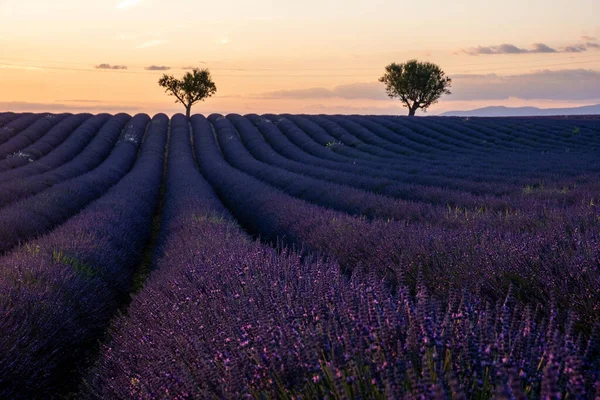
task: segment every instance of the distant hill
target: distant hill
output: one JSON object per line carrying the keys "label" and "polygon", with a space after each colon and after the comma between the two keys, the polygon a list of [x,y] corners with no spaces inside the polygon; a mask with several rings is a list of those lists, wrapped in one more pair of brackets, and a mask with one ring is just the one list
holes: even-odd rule
{"label": "distant hill", "polygon": [[554,108],[542,109],[534,107],[516,107],[494,106],[465,111],[451,111],[440,114],[441,116],[482,117],[521,116],[540,116],[563,115],[593,115],[600,114],[600,104],[595,105],[569,108]]}

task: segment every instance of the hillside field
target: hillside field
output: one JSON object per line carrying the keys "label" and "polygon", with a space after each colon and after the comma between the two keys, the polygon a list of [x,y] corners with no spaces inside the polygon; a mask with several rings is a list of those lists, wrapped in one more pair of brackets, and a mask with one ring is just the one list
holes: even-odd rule
{"label": "hillside field", "polygon": [[0,113],[0,399],[242,399],[383,399],[387,398],[442,399],[600,399],[600,117],[493,118],[300,115],[174,115]]}

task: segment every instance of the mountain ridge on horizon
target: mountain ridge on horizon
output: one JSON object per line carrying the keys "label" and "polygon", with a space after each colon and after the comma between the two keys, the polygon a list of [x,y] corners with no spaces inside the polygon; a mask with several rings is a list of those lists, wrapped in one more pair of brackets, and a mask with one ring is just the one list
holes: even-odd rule
{"label": "mountain ridge on horizon", "polygon": [[541,108],[529,106],[524,107],[491,106],[468,110],[449,111],[439,114],[439,116],[479,117],[509,117],[513,116],[517,117],[530,116],[549,116],[572,115],[600,115],[600,104],[566,108]]}

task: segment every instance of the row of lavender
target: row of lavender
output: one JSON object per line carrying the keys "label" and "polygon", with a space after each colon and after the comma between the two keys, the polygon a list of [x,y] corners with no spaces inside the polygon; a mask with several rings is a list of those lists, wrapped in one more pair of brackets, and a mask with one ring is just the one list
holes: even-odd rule
{"label": "row of lavender", "polygon": [[[362,188],[368,190],[378,190],[388,195],[410,197],[410,193],[419,193],[417,200],[453,203],[459,201],[450,195],[440,198],[439,190],[452,189],[459,192],[466,192],[475,194],[490,193],[497,195],[520,189],[526,185],[506,185],[506,174],[510,174],[513,181],[516,174],[525,174],[528,183],[541,181],[548,176],[548,172],[560,165],[564,174],[565,164],[572,167],[577,164],[590,173],[589,160],[574,156],[566,164],[564,159],[549,156],[537,157],[531,152],[520,160],[510,159],[512,167],[507,170],[506,165],[493,160],[494,156],[504,159],[511,153],[493,151],[479,145],[485,152],[483,160],[474,157],[473,144],[477,134],[466,135],[462,132],[463,142],[457,141],[458,130],[453,130],[443,125],[443,132],[459,145],[450,148],[451,154],[445,153],[437,158],[424,160],[424,156],[433,151],[441,152],[435,146],[443,142],[438,132],[432,129],[424,130],[424,134],[418,134],[398,124],[385,127],[386,118],[371,119],[354,117],[339,120],[340,125],[321,117],[310,117],[320,123],[322,127],[305,118],[295,117],[296,122],[310,133],[310,137],[281,117],[277,120],[281,130],[270,127],[266,118],[256,122],[257,115],[248,117],[261,128],[261,133],[277,151],[290,152],[302,159],[296,160],[302,164],[286,168],[305,169],[304,173],[321,174],[324,167],[339,175],[340,170],[365,175]],[[399,151],[405,150],[424,138],[430,146],[420,150],[419,157],[383,158],[371,157],[359,148],[375,149],[389,153],[389,146],[398,146],[390,141],[395,138],[403,138],[396,141],[409,143]],[[560,142],[561,146],[593,146],[592,130],[588,129],[575,139],[570,137]],[[307,143],[312,144],[308,152],[320,151],[317,158],[306,153],[304,146],[300,152],[288,149],[300,140],[303,146]],[[529,160],[528,164],[543,170],[544,176],[524,165],[514,168],[516,161]],[[340,183],[346,184],[354,179],[352,173],[339,177]],[[14,157],[22,162],[27,160],[32,151],[21,151],[22,157]],[[471,154],[467,157],[460,154],[465,144],[472,146],[467,149]],[[350,151],[351,158],[337,155],[336,151]],[[356,118],[371,129],[366,129],[357,123],[350,121],[351,118]],[[347,146],[337,146],[336,138],[344,139]],[[461,200],[473,206],[474,200],[470,197]],[[485,180],[488,184],[473,184],[475,179]],[[317,170],[307,168],[306,164],[316,163]],[[419,132],[423,131],[423,125],[431,122],[415,124],[420,127]],[[325,156],[327,144],[331,144],[329,154]],[[405,185],[400,187],[394,185],[398,180]],[[379,143],[380,147],[360,141]],[[373,182],[369,181],[374,176],[381,178]],[[334,175],[330,173],[325,178],[334,179]],[[341,126],[346,126],[349,133],[345,133]],[[480,204],[486,204],[486,199],[481,199]],[[482,173],[482,166],[489,170]],[[23,133],[14,139],[23,138]],[[538,150],[545,148],[538,144]],[[388,188],[391,179],[393,187]],[[446,121],[444,125],[450,125],[450,121]],[[388,169],[393,162],[393,170]],[[541,135],[537,134],[542,139],[547,135]],[[323,156],[324,160],[315,161]],[[457,161],[456,154],[461,156]],[[504,173],[498,178],[498,173]],[[487,143],[487,139],[480,142]],[[494,163],[490,168],[490,162]]]}
{"label": "row of lavender", "polygon": [[[3,255],[0,259],[0,348],[0,398],[50,398],[76,387],[77,378],[94,357],[98,340],[102,337],[110,319],[127,298],[132,286],[133,276],[152,230],[152,221],[158,202],[169,119],[164,115],[156,115],[150,124],[149,116],[141,114],[134,117],[121,115],[77,116],[80,125],[44,157],[35,162],[6,172],[30,171],[19,182],[33,191],[21,200],[0,209]],[[56,180],[44,187],[39,183],[52,178]],[[76,148],[82,151],[68,156],[65,152]],[[57,130],[49,130],[43,137],[51,137]],[[28,170],[30,166],[38,166],[38,170]]]}
{"label": "row of lavender", "polygon": [[[200,120],[194,130],[195,143],[199,144],[197,158],[202,171],[228,207],[244,227],[268,240],[283,240],[289,245],[294,245],[332,256],[348,270],[363,265],[380,270],[382,274],[411,272],[413,278],[420,268],[426,274],[433,290],[439,291],[452,285],[469,283],[473,288],[479,288],[491,293],[503,293],[510,282],[517,286],[521,297],[544,302],[556,295],[573,305],[584,318],[596,320],[599,302],[597,262],[599,258],[598,209],[593,196],[597,196],[598,178],[578,194],[592,201],[552,205],[523,195],[524,210],[512,213],[464,213],[436,219],[434,207],[405,206],[394,200],[352,190],[345,186],[310,180],[299,174],[292,174],[263,163],[259,168],[251,169],[252,160],[249,155],[238,152],[228,157],[230,150],[227,142],[233,142],[237,134],[227,119],[214,115],[208,120]],[[351,217],[347,213],[365,215],[370,205],[376,205],[374,213],[392,210],[409,214],[410,218],[395,220],[376,219],[371,222]],[[308,199],[315,204],[345,212],[326,211],[296,198]],[[251,186],[249,174],[260,180]],[[232,165],[228,164],[221,155],[218,144],[225,157]],[[422,211],[429,213],[416,221]],[[274,185],[281,191],[272,191]]]}
{"label": "row of lavender", "polygon": [[[419,292],[422,297],[428,290],[436,292],[436,299],[425,298],[428,312],[424,319],[434,321],[448,319],[448,315],[432,308],[442,298],[442,304],[449,304],[447,311],[457,312],[456,296],[450,286],[456,286],[473,291],[473,299],[464,300],[480,310],[475,315],[481,315],[484,310],[481,300],[504,299],[510,283],[516,288],[515,295],[519,308],[522,302],[544,302],[553,296],[560,305],[566,301],[575,301],[573,309],[587,322],[594,322],[598,291],[597,250],[597,213],[593,205],[583,203],[589,198],[592,204],[597,181],[594,147],[597,141],[596,125],[582,126],[576,135],[566,127],[562,136],[546,138],[542,133],[545,126],[536,127],[538,134],[523,134],[540,139],[544,153],[541,157],[528,150],[526,145],[498,150],[476,150],[474,135],[465,135],[450,126],[449,120],[445,126],[436,128],[444,132],[445,138],[427,139],[430,132],[418,134],[420,127],[405,128],[403,120],[377,118],[351,117],[346,118],[294,116],[283,118],[276,116],[223,117],[216,115],[209,118],[213,125],[198,115],[192,122],[197,160],[203,173],[229,209],[247,230],[269,240],[303,247],[307,251],[328,255],[346,271],[352,270],[356,286],[376,287],[391,303],[401,298],[406,305],[411,301],[404,284],[414,289],[414,281],[419,271],[429,287],[422,285]],[[137,116],[127,125],[127,116],[108,117],[97,116],[95,121],[87,116],[63,116],[63,121],[43,115],[8,116],[0,115],[0,127],[11,125],[12,136],[4,143],[21,141],[29,146],[23,153],[32,154],[35,161],[8,167],[4,172],[0,172],[0,182],[14,194],[6,197],[5,205],[13,204],[0,211],[7,241],[2,250],[6,251],[18,243],[47,231],[71,216],[95,198],[103,196],[108,188],[123,178],[135,158],[131,144],[138,144],[148,121],[145,116]],[[528,359],[532,364],[527,368],[531,378],[514,378],[525,371],[505,365],[501,368],[495,364],[497,378],[486,378],[476,387],[462,375],[441,375],[448,372],[449,358],[429,377],[423,366],[423,355],[409,352],[388,354],[384,364],[389,365],[394,357],[400,357],[404,364],[388,369],[379,367],[374,358],[365,370],[355,365],[368,349],[359,346],[352,361],[337,359],[336,379],[331,378],[332,369],[315,367],[321,364],[320,354],[327,345],[315,339],[314,327],[304,325],[310,333],[300,340],[312,343],[303,355],[296,356],[297,366],[289,357],[279,361],[279,367],[273,369],[270,360],[256,370],[263,380],[244,380],[248,385],[234,386],[240,375],[230,375],[230,379],[205,386],[196,385],[219,395],[235,397],[252,389],[266,393],[277,394],[279,389],[309,393],[317,389],[316,396],[333,392],[343,397],[340,387],[345,387],[348,373],[359,373],[356,384],[350,384],[348,397],[366,396],[361,390],[385,391],[388,395],[404,392],[425,393],[435,391],[442,397],[455,391],[455,397],[464,392],[470,397],[480,393],[485,397],[495,392],[520,393],[516,384],[521,384],[526,396],[551,392],[554,378],[558,389],[576,394],[585,391],[589,397],[594,391],[593,382],[596,378],[593,374],[596,340],[592,339],[588,345],[580,341],[575,345],[581,357],[572,362],[580,363],[574,367],[561,362],[546,364],[548,352],[540,352],[536,355],[514,352],[514,360]],[[181,116],[173,120],[173,145],[168,170],[170,174],[180,174],[180,178],[169,178],[180,195],[167,195],[163,216],[163,230],[159,250],[155,255],[155,266],[178,265],[189,273],[205,275],[211,271],[224,271],[228,267],[221,257],[229,249],[228,261],[250,257],[246,252],[256,253],[254,265],[270,265],[277,271],[287,268],[290,274],[280,278],[293,286],[294,272],[307,267],[309,271],[325,269],[335,275],[327,275],[327,279],[343,281],[336,263],[324,264],[317,262],[303,264],[293,255],[281,258],[263,245],[249,243],[246,236],[232,233],[238,229],[226,224],[225,236],[233,239],[230,248],[211,239],[212,228],[197,234],[187,233],[194,240],[181,242],[186,234],[179,231],[188,225],[187,220],[210,227],[230,218],[202,179],[191,178],[196,173],[188,146],[185,142],[187,124]],[[180,371],[181,365],[165,380],[165,374],[150,364],[160,365],[161,358],[166,355],[164,346],[159,347],[153,358],[149,356],[142,360],[137,360],[139,352],[130,350],[125,340],[122,357],[136,356],[134,371],[159,374],[151,382],[140,384],[141,377],[124,374],[110,379],[130,378],[131,386],[104,382],[100,372],[92,392],[104,393],[111,390],[132,390],[148,396],[165,389],[182,393],[208,371],[197,366],[195,371]],[[65,366],[79,364],[63,350],[78,330],[69,333],[61,330],[64,340],[43,349],[56,347],[52,354],[58,361],[50,362],[42,358],[47,367],[41,370],[44,377],[35,376],[24,384],[16,377],[25,376],[18,368],[36,358],[25,351],[23,358],[5,359],[10,360],[4,370],[14,383],[11,389],[32,387],[30,394],[43,389],[57,388],[57,373],[66,371]],[[471,142],[472,147],[458,158],[447,149],[439,149],[434,146],[428,151],[406,154],[408,146],[393,153],[389,141],[377,143],[372,136],[377,131],[379,136],[406,142],[412,134],[412,147],[419,140],[434,143],[458,143]],[[550,190],[537,188],[523,198],[522,186],[530,176],[563,185],[577,179],[578,186],[558,195]],[[80,263],[80,258],[67,255],[63,261],[59,250],[58,261],[85,273],[110,266],[113,248],[108,248],[104,261],[109,264]],[[113,312],[119,301],[114,301],[98,318],[106,318],[83,334],[76,348],[85,349],[91,338],[97,337],[107,322],[106,316]],[[169,291],[178,285],[179,281],[165,289],[164,276],[158,282],[155,304],[147,307],[172,306],[167,300]],[[35,326],[35,334],[22,336],[32,349],[55,325]],[[270,290],[262,275],[269,276],[268,267],[266,273],[256,266],[259,276],[254,278],[257,290],[251,298],[262,297]],[[236,374],[243,370],[244,376],[248,376],[248,354],[235,347],[228,349],[237,355]],[[572,340],[572,335],[560,336],[553,345],[561,355],[556,355],[557,360],[563,360]],[[180,242],[185,243],[185,249],[178,247],[186,258],[186,262],[175,256],[167,263],[158,261],[174,252],[161,250]],[[202,324],[197,322],[182,327],[176,346],[181,346],[181,340],[194,340],[192,331]],[[286,301],[298,301],[293,295],[289,298],[276,300],[272,295],[261,304],[271,310],[284,305]],[[217,281],[202,283],[209,286],[188,287],[194,294],[209,287],[217,293],[226,289]],[[203,349],[196,361],[214,372],[215,365],[206,363],[212,350]],[[542,322],[538,332],[551,332],[558,327],[563,308],[546,328]],[[519,160],[533,159],[516,169],[509,162],[511,153],[524,153]],[[157,343],[166,343],[161,329],[148,325],[145,319],[144,325],[150,327],[149,337],[156,335]],[[298,369],[298,381],[290,380],[288,375],[277,375],[287,366]],[[460,366],[466,356],[459,354],[453,365],[469,374],[474,373],[466,367],[474,358]],[[538,316],[523,322],[527,326],[551,315],[550,310],[541,308]],[[11,331],[20,336],[19,329],[31,329],[31,320],[21,319]],[[366,388],[361,387],[368,380],[363,373],[375,370],[385,371],[371,379],[376,382]],[[259,311],[241,308],[237,311],[229,310],[230,315],[252,315],[256,319]],[[471,184],[469,173],[486,178],[490,185]],[[362,322],[351,313],[351,325],[346,325],[350,336]],[[145,235],[140,235],[141,241],[128,249],[131,258],[140,252]],[[195,251],[206,256],[210,268],[203,268],[194,257]],[[37,251],[29,243],[16,249],[13,253]],[[331,141],[330,131],[352,145],[345,145]],[[542,169],[538,167],[546,157],[564,164],[549,164]],[[404,318],[417,310],[409,308],[394,311]],[[42,301],[32,306],[44,315],[48,307]],[[196,199],[193,205],[181,205],[177,198]],[[426,176],[422,171],[414,172],[414,168],[429,168],[430,164],[436,166]],[[199,237],[207,238],[206,247],[196,249]],[[394,283],[396,293],[390,294],[381,279],[387,284]],[[293,340],[278,341],[278,346],[294,346]],[[374,218],[372,222],[360,218],[350,217],[347,213]],[[187,218],[177,217],[181,206],[187,210]],[[430,344],[432,337],[422,337],[412,344],[417,347],[420,339]],[[67,135],[67,121],[78,129]],[[488,344],[492,345],[498,333],[489,333]],[[128,208],[122,219],[135,214],[133,208]],[[106,224],[103,234],[116,234],[118,230],[112,231]],[[380,185],[390,190],[383,195],[376,190]],[[577,318],[571,318],[571,325],[579,331]],[[456,206],[453,216],[446,209],[448,205]],[[428,330],[442,329],[446,333],[448,325],[441,325]],[[442,348],[429,349],[437,358]],[[234,329],[217,324],[210,329]],[[338,349],[348,348],[347,342],[338,343]],[[77,219],[72,218],[50,236]],[[409,187],[405,183],[411,176],[416,178]],[[552,258],[551,252],[569,250]],[[187,366],[194,365],[194,360],[183,359]],[[328,327],[335,330],[338,325],[337,319]],[[326,211],[320,205],[344,212]],[[227,302],[218,296],[210,302]],[[370,127],[370,131],[359,127],[357,122]],[[503,184],[504,188],[495,193],[493,188]],[[125,270],[130,273],[134,264],[130,262]],[[283,320],[271,322],[272,326],[280,326]],[[17,124],[22,118],[29,118],[28,123]],[[105,133],[94,135],[101,125]],[[567,387],[564,380],[578,382]],[[214,233],[215,238],[222,238],[222,231]],[[434,124],[428,120],[413,125]],[[23,137],[34,137],[38,140],[24,141]],[[10,346],[10,336],[1,346]],[[150,220],[147,207],[145,217],[146,224]],[[416,191],[417,198],[405,198]],[[164,317],[166,310],[154,310]],[[573,151],[567,152],[560,146],[568,146]],[[508,307],[512,309],[514,300],[508,300]],[[456,246],[458,251],[449,251],[449,246]],[[565,265],[564,270],[557,270],[556,265]],[[347,300],[339,299],[339,304],[348,304]],[[484,365],[494,359],[494,357],[482,361]],[[327,313],[317,318],[326,321]],[[516,329],[517,320],[508,329]],[[129,341],[139,338],[135,332]],[[16,213],[22,213],[20,218],[11,217]],[[293,197],[309,200],[313,205]],[[11,229],[19,236],[14,240]],[[579,292],[574,294],[571,287],[576,287]],[[70,300],[81,300],[75,294]],[[322,304],[321,311],[331,306]],[[265,329],[271,330],[270,324],[264,324]],[[476,324],[476,320],[468,319],[468,323]],[[376,324],[383,333],[387,329]],[[184,181],[187,185],[184,190],[180,188]],[[123,265],[119,265],[117,271],[123,271]],[[114,146],[117,136],[122,139]],[[303,361],[304,357],[310,357],[310,362]],[[326,340],[334,343],[334,336]],[[535,147],[535,141],[531,139],[531,146]],[[260,337],[262,327],[256,331]],[[317,292],[324,288],[313,287]],[[454,150],[461,152],[458,144]],[[503,263],[513,263],[509,268]],[[27,281],[27,286],[37,282]],[[186,171],[182,178],[179,171]],[[38,290],[45,290],[43,283]],[[199,321],[204,317],[193,316]],[[249,174],[262,180],[254,180]],[[299,290],[294,296],[302,296]],[[149,311],[141,309],[141,315]],[[155,179],[161,174],[154,172]],[[492,248],[490,255],[484,253]],[[225,325],[232,323],[223,319]],[[87,213],[89,206],[80,215]],[[409,365],[403,357],[410,359]],[[54,324],[61,319],[56,317]]]}
{"label": "row of lavender", "polygon": [[[191,154],[187,121],[183,116],[173,117],[165,204],[170,204],[162,228],[163,246],[155,258],[157,270],[131,305],[127,316],[117,319],[95,369],[88,376],[83,394],[87,398],[327,398],[544,398],[593,398],[600,395],[598,329],[585,338],[576,332],[576,317],[572,314],[562,323],[563,310],[523,304],[513,290],[494,288],[499,298],[496,304],[469,290],[451,289],[444,301],[428,295],[432,274],[423,267],[418,275],[415,295],[410,294],[415,285],[406,284],[411,271],[397,269],[398,283],[390,291],[384,269],[388,251],[405,252],[413,245],[397,241],[383,246],[376,244],[398,234],[403,228],[392,223],[369,222],[298,200],[229,165],[218,151],[228,154],[230,142],[235,142],[233,125],[219,115],[206,118],[196,115],[191,120],[197,163],[209,186],[197,171]],[[243,226],[267,239],[278,240],[323,252],[336,260],[326,262],[285,251],[278,252],[253,240],[232,223],[216,194]],[[350,280],[341,274],[340,263],[356,268]],[[597,269],[590,289],[599,290]],[[455,271],[441,270],[436,273],[453,275]],[[467,259],[465,269],[475,267]],[[520,270],[526,280],[530,271]],[[246,123],[235,116],[234,123]],[[417,233],[412,230],[403,240]]]}

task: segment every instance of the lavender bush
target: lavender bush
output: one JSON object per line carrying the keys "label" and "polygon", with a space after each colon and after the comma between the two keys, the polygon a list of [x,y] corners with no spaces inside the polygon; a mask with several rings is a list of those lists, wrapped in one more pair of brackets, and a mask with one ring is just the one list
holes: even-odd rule
{"label": "lavender bush", "polygon": [[79,126],[92,115],[88,114],[76,114],[62,120],[53,127],[42,137],[30,145],[20,149],[16,152],[7,156],[7,159],[0,161],[0,171],[3,171],[24,165],[40,158],[52,150],[61,143]]}
{"label": "lavender bush", "polygon": [[0,253],[5,252],[20,242],[41,234],[45,233],[77,212],[90,202],[103,194],[129,171],[136,159],[140,143],[143,137],[149,118],[146,114],[139,114],[132,118],[132,123],[124,131],[114,149],[99,167],[85,174],[54,186],[36,195],[0,210]]}
{"label": "lavender bush", "polygon": [[151,232],[151,221],[158,202],[163,166],[164,148],[167,138],[168,118],[164,114],[155,116],[149,128],[138,159],[130,172],[99,199],[52,232],[17,248],[0,258],[0,374],[0,398],[6,399],[55,398],[74,388],[77,375],[88,365],[96,347],[110,319],[127,298],[135,270]]}
{"label": "lavender bush", "polygon": [[41,138],[53,127],[58,123],[71,115],[69,114],[63,114],[51,115],[49,114],[38,119],[31,125],[8,140],[0,145],[0,158],[4,158],[13,153],[18,151],[23,148],[32,144]]}
{"label": "lavender bush", "polygon": [[17,135],[23,130],[31,125],[43,116],[39,114],[25,113],[16,115],[19,116],[18,117],[9,121],[3,125],[0,129],[0,146]]}
{"label": "lavender bush", "polygon": [[[77,134],[82,133],[84,141],[79,140],[75,143],[71,142],[65,143],[66,149],[60,148],[37,162],[17,170],[0,173],[0,179],[5,176],[7,180],[0,185],[0,208],[24,198],[38,193],[58,183],[84,174],[95,168],[104,161],[111,152],[127,123],[132,118],[126,114],[118,114],[107,121],[100,116],[93,121],[81,127],[82,131],[77,130]],[[71,151],[77,149],[81,151],[75,155]],[[90,142],[86,143],[90,135],[94,135]],[[67,154],[64,150],[70,151]]]}
{"label": "lavender bush", "polygon": [[[164,250],[147,285],[133,301],[126,316],[118,318],[111,329],[111,339],[103,348],[101,358],[86,380],[83,398],[183,399],[204,398],[501,398],[593,398],[598,393],[600,337],[597,327],[587,342],[573,333],[573,320],[569,318],[564,332],[559,331],[559,317],[554,308],[546,319],[533,307],[519,305],[511,291],[495,304],[484,303],[467,292],[452,291],[444,304],[428,295],[421,277],[414,296],[402,281],[392,293],[384,282],[373,273],[356,273],[349,281],[340,271],[339,265],[310,258],[302,260],[298,253],[281,252],[249,239],[222,214],[222,208],[215,200],[211,190],[194,171],[183,117],[174,117],[170,157],[176,154],[181,173],[169,175],[166,202],[172,204],[165,225]],[[209,202],[196,202],[196,198],[214,199]]]}
{"label": "lavender bush", "polygon": [[285,398],[600,399],[600,118],[408,118],[385,116],[280,115],[174,116],[139,116],[23,114],[0,113],[0,151],[10,151],[0,167],[0,398],[99,398],[106,399]]}

